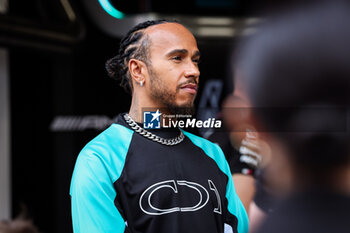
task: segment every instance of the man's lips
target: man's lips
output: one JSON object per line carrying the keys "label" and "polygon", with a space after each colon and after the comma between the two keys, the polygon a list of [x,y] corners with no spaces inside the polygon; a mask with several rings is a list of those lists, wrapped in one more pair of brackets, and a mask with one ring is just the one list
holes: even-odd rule
{"label": "man's lips", "polygon": [[193,83],[187,83],[189,84],[182,85],[180,88],[192,94],[196,94],[198,89],[198,85],[197,85]]}

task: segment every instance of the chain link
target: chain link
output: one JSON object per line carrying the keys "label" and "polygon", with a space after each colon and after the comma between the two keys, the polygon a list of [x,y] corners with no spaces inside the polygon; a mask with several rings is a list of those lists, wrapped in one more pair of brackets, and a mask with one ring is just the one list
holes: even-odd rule
{"label": "chain link", "polygon": [[146,130],[141,127],[127,114],[126,113],[123,117],[130,127],[136,132],[143,136],[156,142],[160,143],[164,145],[171,146],[176,145],[182,142],[183,141],[185,136],[184,135],[182,131],[180,129],[180,135],[177,137],[170,139],[165,139],[158,136]]}

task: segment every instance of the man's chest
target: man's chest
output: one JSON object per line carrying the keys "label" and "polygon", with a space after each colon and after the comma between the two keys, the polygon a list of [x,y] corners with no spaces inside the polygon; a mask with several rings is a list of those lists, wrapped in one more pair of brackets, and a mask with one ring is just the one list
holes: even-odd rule
{"label": "man's chest", "polygon": [[201,148],[196,147],[186,141],[183,145],[175,147],[163,147],[156,144],[150,144],[153,146],[141,147],[131,147],[128,153],[125,163],[123,171],[119,179],[115,184],[118,193],[123,193],[124,199],[128,199],[133,207],[140,210],[144,214],[152,216],[165,215],[175,213],[198,212],[203,211],[218,214],[222,214],[222,207],[226,191],[227,178],[219,169],[215,161],[206,155]]}

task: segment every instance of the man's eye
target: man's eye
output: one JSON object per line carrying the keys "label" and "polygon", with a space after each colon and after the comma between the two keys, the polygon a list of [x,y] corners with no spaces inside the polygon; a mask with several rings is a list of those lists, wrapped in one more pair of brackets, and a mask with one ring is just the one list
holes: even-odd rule
{"label": "man's eye", "polygon": [[192,62],[196,64],[197,65],[199,65],[200,61],[201,62],[200,58],[195,58],[197,59],[192,59]]}
{"label": "man's eye", "polygon": [[181,61],[182,57],[181,59],[181,56],[174,56],[172,59],[177,61]]}

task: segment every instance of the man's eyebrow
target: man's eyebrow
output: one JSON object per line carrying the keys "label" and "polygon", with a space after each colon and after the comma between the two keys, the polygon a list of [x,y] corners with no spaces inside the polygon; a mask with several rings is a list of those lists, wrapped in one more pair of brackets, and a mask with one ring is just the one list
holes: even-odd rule
{"label": "man's eyebrow", "polygon": [[[188,50],[184,49],[177,49],[173,50],[168,53],[167,52],[167,56],[171,56],[177,54],[182,54],[186,55],[188,54]],[[193,56],[194,57],[200,56],[200,52],[198,50],[196,51],[195,52]]]}
{"label": "man's eyebrow", "polygon": [[200,51],[197,50],[197,52],[196,50],[193,56],[194,57],[200,57],[201,56]]}
{"label": "man's eyebrow", "polygon": [[175,49],[167,53],[167,56],[169,56],[177,54],[188,54],[188,50],[184,49]]}

